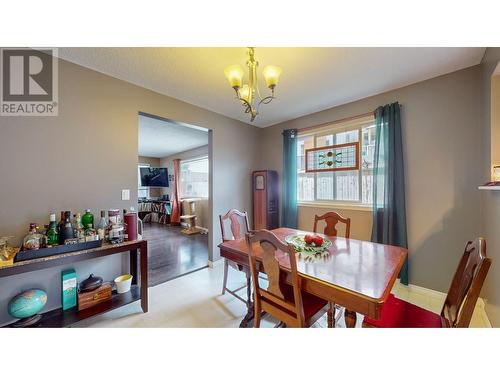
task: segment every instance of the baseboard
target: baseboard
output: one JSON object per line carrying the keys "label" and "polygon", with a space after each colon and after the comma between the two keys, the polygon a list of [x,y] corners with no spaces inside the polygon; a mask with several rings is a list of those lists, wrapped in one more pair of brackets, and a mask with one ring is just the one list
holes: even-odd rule
{"label": "baseboard", "polygon": [[[401,284],[398,279],[399,286],[406,289],[410,292],[426,296],[443,300],[443,302],[446,297],[446,293],[441,292],[433,290],[423,287],[412,284],[407,285]],[[476,305],[479,309],[482,318],[487,328],[492,328],[491,323],[486,313],[485,306],[485,302],[482,298],[478,298]]]}
{"label": "baseboard", "polygon": [[222,257],[221,259],[215,260],[217,261],[212,261],[208,260],[208,267],[211,268],[217,267],[221,265],[222,265],[223,261]]}

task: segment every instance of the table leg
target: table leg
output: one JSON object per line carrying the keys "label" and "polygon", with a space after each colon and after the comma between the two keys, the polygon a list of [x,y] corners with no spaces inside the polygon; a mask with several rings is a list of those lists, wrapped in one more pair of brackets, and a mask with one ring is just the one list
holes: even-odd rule
{"label": "table leg", "polygon": [[129,269],[132,276],[132,284],[137,285],[138,283],[138,278],[137,280],[138,273],[137,254],[137,250],[131,250],[130,253],[130,264]]}
{"label": "table leg", "polygon": [[247,313],[241,322],[239,327],[242,328],[247,328],[252,325],[252,323],[254,316],[254,305],[251,294],[251,278],[247,276],[247,296],[248,300],[247,307]]}
{"label": "table leg", "polygon": [[357,320],[356,313],[353,311],[351,311],[347,309],[346,308],[344,314],[346,326],[348,328],[354,328],[356,324],[356,318]]}
{"label": "table leg", "polygon": [[141,291],[141,307],[144,313],[148,312],[148,269],[147,246],[147,242],[142,242],[140,248],[140,269],[141,281],[140,285]]}

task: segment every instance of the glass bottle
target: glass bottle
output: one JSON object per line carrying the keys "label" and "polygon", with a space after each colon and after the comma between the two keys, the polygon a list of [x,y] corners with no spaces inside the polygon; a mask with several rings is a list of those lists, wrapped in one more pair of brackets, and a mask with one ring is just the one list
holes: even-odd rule
{"label": "glass bottle", "polygon": [[81,221],[84,229],[87,230],[93,228],[94,228],[94,217],[90,210],[91,209],[87,209],[84,215],[82,216]]}
{"label": "glass bottle", "polygon": [[105,211],[103,210],[102,209],[100,214],[101,216],[99,223],[98,222],[97,233],[98,235],[100,240],[105,240],[106,236],[106,232],[108,225],[105,215]]}
{"label": "glass bottle", "polygon": [[37,250],[43,247],[44,239],[44,235],[40,233],[37,233],[37,228],[36,223],[30,223],[29,231],[27,235],[24,237],[23,244],[23,250]]}
{"label": "glass bottle", "polygon": [[60,219],[57,225],[58,234],[59,232],[60,234],[64,225],[65,217],[65,211],[61,211],[60,214]]}
{"label": "glass bottle", "polygon": [[122,221],[123,231],[123,239],[124,241],[128,241],[128,236],[127,225],[125,221],[125,215],[127,214],[127,210],[125,209],[123,209],[123,217]]}
{"label": "glass bottle", "polygon": [[74,215],[73,230],[74,233],[73,236],[78,239],[78,242],[84,242],[85,240],[84,230],[81,219],[81,215],[79,212]]}
{"label": "glass bottle", "polygon": [[56,219],[56,215],[54,214],[50,214],[50,222],[49,227],[47,231],[47,245],[50,246],[57,246],[59,242],[58,241],[58,233]]}
{"label": "glass bottle", "polygon": [[71,212],[66,210],[64,215],[65,217],[60,233],[59,231],[59,244],[64,244],[66,240],[74,238],[73,230],[73,226],[71,222]]}

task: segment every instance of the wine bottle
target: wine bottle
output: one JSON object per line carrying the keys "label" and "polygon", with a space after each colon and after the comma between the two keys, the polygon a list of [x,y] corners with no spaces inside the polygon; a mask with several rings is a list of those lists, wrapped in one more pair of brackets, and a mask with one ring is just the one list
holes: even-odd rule
{"label": "wine bottle", "polygon": [[69,211],[65,211],[64,217],[65,216],[64,222],[61,230],[59,233],[59,244],[64,244],[66,240],[74,238],[73,230],[73,226],[71,222],[71,212]]}
{"label": "wine bottle", "polygon": [[61,211],[60,214],[60,219],[57,225],[58,234],[59,232],[60,234],[64,225],[65,217],[65,211]]}
{"label": "wine bottle", "polygon": [[123,233],[124,241],[128,241],[128,236],[127,225],[125,221],[125,215],[127,214],[127,210],[125,209],[123,209]]}
{"label": "wine bottle", "polygon": [[59,242],[58,241],[58,233],[56,219],[56,215],[54,214],[50,214],[50,222],[49,227],[47,231],[47,244],[50,246],[57,246]]}

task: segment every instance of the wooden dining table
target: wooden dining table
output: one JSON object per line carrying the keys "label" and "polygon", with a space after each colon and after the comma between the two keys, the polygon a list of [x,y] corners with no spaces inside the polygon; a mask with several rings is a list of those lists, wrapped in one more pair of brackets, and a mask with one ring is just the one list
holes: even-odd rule
{"label": "wooden dining table", "polygon": [[[335,304],[345,307],[345,318],[347,327],[354,327],[356,323],[356,312],[374,319],[379,319],[382,306],[388,297],[407,255],[407,249],[395,246],[339,237],[328,237],[331,244],[323,254],[316,256],[304,256],[301,252],[297,254],[297,266],[299,274],[301,289]],[[244,239],[223,242],[219,246],[221,256],[245,266],[249,266],[248,250]],[[302,235],[310,232],[287,228],[279,228],[271,231],[283,242],[287,236]],[[253,319],[253,304],[249,304],[247,313],[239,327],[247,327]],[[286,271],[290,266],[288,256],[278,256],[280,266]],[[257,250],[257,260],[261,256]],[[292,282],[289,277],[286,282]],[[261,267],[261,272],[266,272]]]}

